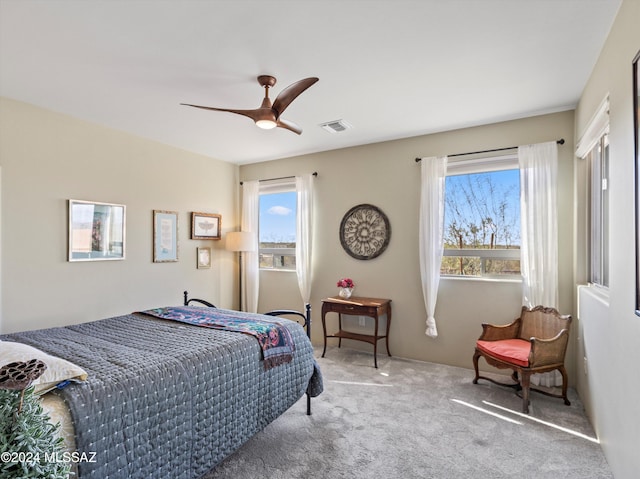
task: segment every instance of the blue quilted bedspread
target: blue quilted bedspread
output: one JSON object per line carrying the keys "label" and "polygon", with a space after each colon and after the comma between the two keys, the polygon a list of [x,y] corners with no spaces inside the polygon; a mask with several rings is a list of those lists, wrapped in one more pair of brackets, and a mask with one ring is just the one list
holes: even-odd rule
{"label": "blue quilted bedspread", "polygon": [[[279,317],[278,321],[288,330],[295,345],[292,361],[267,370],[262,365],[262,351],[255,338],[234,332],[198,327],[137,314],[132,314],[78,325],[4,335],[2,339],[30,344],[52,354],[72,361],[88,372],[88,380],[49,394],[60,394],[69,406],[75,427],[77,452],[95,453],[95,463],[79,463],[79,478],[104,479],[156,478],[193,479],[203,475],[294,404],[308,391],[313,397],[322,391],[322,377],[313,356],[312,346],[301,325]],[[300,414],[306,413],[301,405]]]}

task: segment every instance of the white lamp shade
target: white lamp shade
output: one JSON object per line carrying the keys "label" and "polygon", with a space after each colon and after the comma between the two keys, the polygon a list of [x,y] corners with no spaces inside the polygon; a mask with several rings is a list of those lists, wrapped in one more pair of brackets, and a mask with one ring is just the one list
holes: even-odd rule
{"label": "white lamp shade", "polygon": [[226,234],[226,241],[225,248],[230,251],[241,252],[255,251],[254,242],[254,235],[249,232],[230,232]]}

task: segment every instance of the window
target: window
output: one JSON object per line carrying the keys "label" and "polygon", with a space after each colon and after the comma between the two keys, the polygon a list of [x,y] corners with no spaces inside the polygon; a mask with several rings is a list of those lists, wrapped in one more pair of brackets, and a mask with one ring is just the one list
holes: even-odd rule
{"label": "window", "polygon": [[609,284],[609,260],[608,256],[609,240],[608,234],[609,228],[608,206],[609,202],[608,174],[609,166],[609,151],[608,134],[605,132],[585,158],[589,161],[590,177],[590,273],[590,282],[607,288]]}
{"label": "window", "polygon": [[589,178],[589,185],[587,185],[588,196],[587,200],[589,212],[588,232],[585,232],[585,238],[588,242],[589,272],[589,282],[600,286],[608,287],[609,281],[609,193],[610,185],[608,181],[609,161],[609,100],[607,96],[601,103],[586,128],[578,143],[576,150],[576,156],[588,162]]}
{"label": "window", "polygon": [[295,183],[285,183],[260,185],[259,212],[259,265],[261,269],[280,270],[296,270],[295,250],[296,246],[296,209],[297,195],[295,189]]}
{"label": "window", "polygon": [[520,183],[517,157],[510,156],[494,159],[450,161],[445,186],[444,252],[441,267],[441,274],[452,276],[501,277],[520,275]]}

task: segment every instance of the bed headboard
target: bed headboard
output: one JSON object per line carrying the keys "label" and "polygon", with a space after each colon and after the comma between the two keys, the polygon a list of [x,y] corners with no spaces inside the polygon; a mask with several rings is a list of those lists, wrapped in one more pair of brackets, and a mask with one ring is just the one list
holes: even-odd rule
{"label": "bed headboard", "polygon": [[[305,313],[294,310],[275,310],[264,313],[265,315],[274,316],[296,316],[296,321],[302,324],[303,327],[306,331],[308,337],[310,338],[311,332],[311,306],[308,302],[305,306]],[[206,306],[215,308],[216,306],[209,302],[208,301],[196,298],[188,298],[188,291],[183,291],[184,299],[184,306],[189,306],[193,302],[202,304]],[[301,321],[297,319],[301,317]]]}
{"label": "bed headboard", "polygon": [[202,304],[208,307],[216,308],[216,306],[209,302],[208,301],[196,298],[192,298],[188,299],[188,291],[184,291],[183,293],[184,297],[184,306],[189,306],[191,302],[201,303]]}

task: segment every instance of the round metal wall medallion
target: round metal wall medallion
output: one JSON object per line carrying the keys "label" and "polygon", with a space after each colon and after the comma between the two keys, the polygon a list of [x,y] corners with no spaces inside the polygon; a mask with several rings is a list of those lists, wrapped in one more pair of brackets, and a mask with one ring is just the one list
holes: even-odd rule
{"label": "round metal wall medallion", "polygon": [[389,221],[386,215],[378,208],[369,204],[361,204],[350,209],[344,216],[341,222],[339,232],[341,245],[348,254],[357,259],[366,260],[374,258],[382,254],[389,244],[391,233],[391,229]]}

